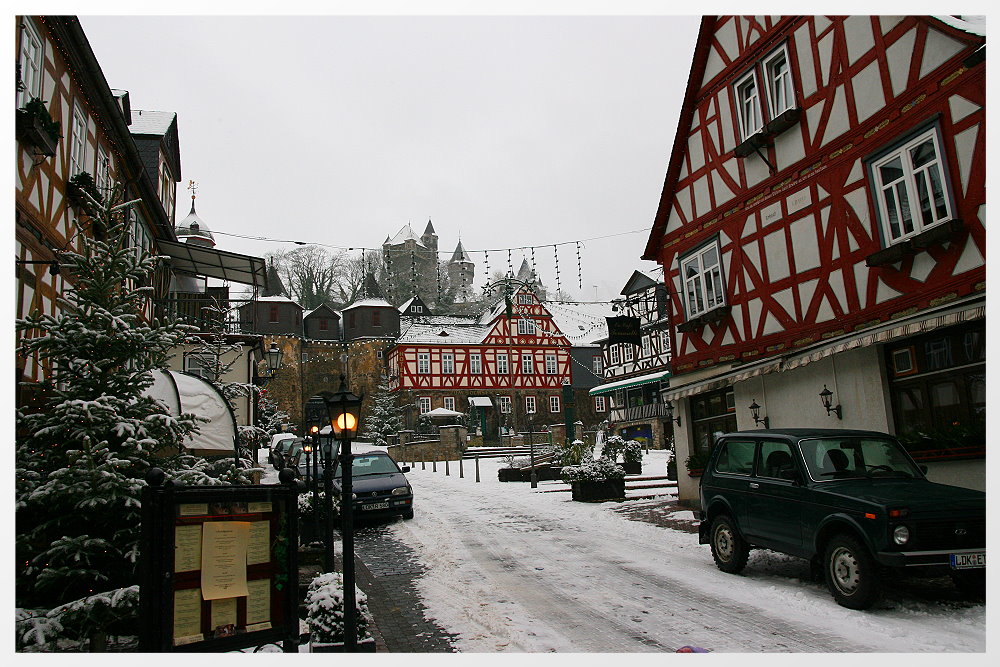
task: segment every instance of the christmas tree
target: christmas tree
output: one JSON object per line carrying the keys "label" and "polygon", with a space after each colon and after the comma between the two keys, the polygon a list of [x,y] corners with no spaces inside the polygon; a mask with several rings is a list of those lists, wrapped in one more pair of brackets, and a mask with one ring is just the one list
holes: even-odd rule
{"label": "christmas tree", "polygon": [[121,203],[121,188],[117,186],[105,204],[91,198],[86,208],[94,229],[101,231],[103,239],[80,235],[77,250],[61,252],[57,257],[67,285],[56,315],[33,314],[15,324],[24,335],[18,347],[21,355],[35,358],[48,375],[37,387],[39,400],[17,410],[16,521],[18,644],[49,639],[46,634],[81,641],[108,633],[134,634],[141,489],[157,453],[181,451],[184,439],[198,429],[194,415],[171,415],[164,404],[143,394],[152,383],[151,370],[164,367],[172,349],[182,341],[187,328],[175,321],[149,321],[144,315],[150,300],[153,276],[159,260],[129,243],[129,203]]}
{"label": "christmas tree", "polygon": [[364,422],[364,437],[369,438],[374,446],[385,447],[390,444],[390,436],[395,435],[400,427],[399,409],[395,404],[395,400],[389,392],[388,384],[386,378],[382,377],[378,385],[377,391],[374,395],[374,403]]}

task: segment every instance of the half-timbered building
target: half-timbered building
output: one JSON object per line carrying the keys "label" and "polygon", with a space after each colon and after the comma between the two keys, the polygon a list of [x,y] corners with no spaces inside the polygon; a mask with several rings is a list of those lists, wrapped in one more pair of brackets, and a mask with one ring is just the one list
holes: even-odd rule
{"label": "half-timbered building", "polygon": [[[931,479],[983,488],[985,384],[985,37],[982,25],[955,17],[905,16],[711,16],[703,19],[660,203],[644,256],[663,264],[672,320],[673,376],[663,398],[672,401],[681,421],[676,438],[679,458],[706,453],[717,433],[768,422],[771,427],[817,426],[869,428],[899,434],[918,459],[929,462]],[[696,481],[681,475],[681,499],[696,499]]]}
{"label": "half-timbered building", "polygon": [[[162,186],[147,172],[129,128],[133,118],[128,93],[110,89],[76,16],[19,16],[15,18],[17,83],[16,109],[15,214],[16,317],[24,317],[33,311],[54,316],[59,308],[57,299],[68,288],[70,278],[58,270],[59,252],[77,250],[80,237],[94,232],[74,193],[84,184],[104,198],[109,195],[115,182],[128,183],[126,199],[139,201],[131,209],[130,241],[140,248],[155,249],[162,240],[176,240],[172,227],[174,180],[179,177],[179,167]],[[19,379],[33,381],[43,379],[47,371],[32,358],[16,358]],[[152,315],[155,297],[165,296],[170,282],[169,269],[163,266],[154,278],[147,314]]]}
{"label": "half-timbered building", "polygon": [[639,322],[640,344],[622,343],[611,343],[607,337],[600,341],[605,382],[589,390],[596,409],[606,415],[609,431],[655,448],[667,447],[672,436],[671,422],[667,417],[664,404],[661,399],[661,389],[668,385],[670,373],[670,342],[665,285],[652,279],[635,270],[621,291],[622,299],[615,301],[616,315],[634,318]]}
{"label": "half-timbered building", "polygon": [[488,398],[487,437],[494,436],[501,427],[528,431],[528,421],[537,426],[563,422],[562,385],[571,382],[571,344],[554,323],[552,314],[529,289],[521,289],[513,295],[509,314],[503,299],[478,318],[444,317],[408,318],[389,358],[390,389],[398,395],[400,404],[415,404],[420,415],[439,407],[465,412],[473,398]]}

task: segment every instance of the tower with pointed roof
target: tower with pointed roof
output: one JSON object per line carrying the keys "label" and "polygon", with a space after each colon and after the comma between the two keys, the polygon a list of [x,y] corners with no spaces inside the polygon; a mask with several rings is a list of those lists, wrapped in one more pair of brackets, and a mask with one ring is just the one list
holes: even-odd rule
{"label": "tower with pointed roof", "polygon": [[475,277],[475,265],[460,239],[449,261],[447,267],[450,286],[454,295],[456,303],[467,303],[474,294],[473,285]]}
{"label": "tower with pointed roof", "polygon": [[515,277],[518,280],[530,284],[532,288],[539,300],[545,301],[547,297],[547,289],[541,281],[536,272],[529,264],[525,257]]}

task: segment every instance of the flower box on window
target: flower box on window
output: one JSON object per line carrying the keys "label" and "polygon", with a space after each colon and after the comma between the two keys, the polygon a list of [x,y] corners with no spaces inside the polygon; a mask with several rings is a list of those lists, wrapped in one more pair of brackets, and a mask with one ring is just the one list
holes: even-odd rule
{"label": "flower box on window", "polygon": [[57,121],[53,121],[47,109],[42,101],[36,98],[27,102],[23,108],[16,111],[16,136],[23,143],[33,146],[38,154],[52,156],[56,155],[56,147],[60,136],[60,125]]}
{"label": "flower box on window", "polygon": [[736,147],[734,151],[735,156],[742,158],[755,153],[759,149],[772,144],[775,137],[779,135],[798,122],[802,112],[801,108],[793,108],[785,111],[770,121],[759,130]]}
{"label": "flower box on window", "polygon": [[927,248],[937,244],[952,240],[955,235],[964,229],[962,221],[958,219],[953,219],[935,226],[905,240],[889,246],[870,255],[866,259],[866,265],[870,267],[881,266],[895,263],[908,256],[917,254]]}
{"label": "flower box on window", "polygon": [[68,180],[66,194],[71,203],[76,206],[83,206],[90,203],[90,197],[100,204],[103,200],[103,197],[92,176],[87,172],[81,172]]}
{"label": "flower box on window", "polygon": [[678,332],[686,332],[694,330],[708,323],[716,323],[721,321],[727,317],[730,311],[730,306],[724,305],[713,309],[691,319],[677,325]]}

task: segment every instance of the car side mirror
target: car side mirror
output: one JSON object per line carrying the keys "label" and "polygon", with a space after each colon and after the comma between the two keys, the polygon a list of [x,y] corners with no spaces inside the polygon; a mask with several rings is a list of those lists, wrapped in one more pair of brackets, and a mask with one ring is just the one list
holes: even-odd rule
{"label": "car side mirror", "polygon": [[410,466],[402,466],[401,468],[401,472],[405,474],[406,473],[410,472],[411,469]]}
{"label": "car side mirror", "polygon": [[800,474],[797,469],[792,468],[779,471],[779,477],[782,479],[787,480],[798,483],[802,483],[802,478]]}

